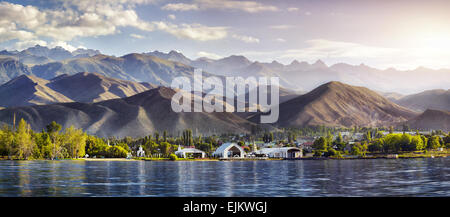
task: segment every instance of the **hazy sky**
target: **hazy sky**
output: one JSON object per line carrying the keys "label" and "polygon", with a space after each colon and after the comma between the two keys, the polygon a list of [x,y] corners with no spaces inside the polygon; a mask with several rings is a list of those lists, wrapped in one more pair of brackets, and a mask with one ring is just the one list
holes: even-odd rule
{"label": "hazy sky", "polygon": [[329,65],[339,62],[354,64],[364,63],[379,68],[393,67],[403,69],[413,69],[419,66],[434,68],[450,68],[450,1],[391,1],[331,0],[327,1],[307,0],[262,0],[258,1],[214,0],[82,0],[76,1],[54,0],[39,1],[35,0],[5,1],[0,3],[0,47],[8,49],[21,49],[38,44],[54,47],[59,45],[69,49],[80,47],[97,49],[106,54],[121,55],[132,52],[164,51],[177,50],[192,58],[204,56],[218,58],[240,53],[251,59],[265,62],[275,60],[288,64],[295,59],[310,62],[321,59]]}

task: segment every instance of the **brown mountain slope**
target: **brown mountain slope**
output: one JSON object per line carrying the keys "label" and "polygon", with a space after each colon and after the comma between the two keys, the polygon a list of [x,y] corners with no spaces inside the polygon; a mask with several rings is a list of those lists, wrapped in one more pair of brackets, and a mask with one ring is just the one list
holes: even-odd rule
{"label": "brown mountain slope", "polygon": [[400,99],[393,101],[400,105],[417,111],[425,111],[426,109],[430,109],[443,110],[450,111],[450,90],[438,89],[434,90],[430,90],[426,91],[416,94],[405,96]]}
{"label": "brown mountain slope", "polygon": [[89,133],[101,136],[114,136],[118,137],[131,136],[144,136],[156,131],[161,131],[166,130],[174,135],[178,135],[182,130],[189,128],[205,135],[216,133],[230,132],[241,133],[249,132],[254,124],[231,113],[211,113],[201,112],[175,113],[171,108],[171,98],[176,91],[165,87],[160,87],[126,98],[108,100],[96,103],[68,103],[48,105],[11,108],[7,108],[0,111],[0,121],[11,124],[14,112],[18,119],[23,118],[30,123],[32,128],[36,130],[40,130],[53,120],[60,123],[65,127],[72,125],[84,129]]}
{"label": "brown mountain slope", "polygon": [[96,102],[110,99],[121,98],[131,96],[149,89],[148,87],[141,83],[111,78],[95,73],[88,73],[84,72],[75,74],[76,75],[63,76],[52,79],[50,84],[48,86],[73,100],[77,102]]}
{"label": "brown mountain slope", "polygon": [[407,126],[408,125],[412,128],[428,130],[437,130],[450,131],[450,112],[448,111],[444,111],[428,109],[425,112],[407,122]]}
{"label": "brown mountain slope", "polygon": [[154,88],[154,86],[147,83],[140,83],[111,78],[106,77],[96,73],[78,73],[74,75],[61,75],[49,81],[44,79],[28,75],[22,75],[0,86],[0,106],[7,107],[16,106],[39,105],[66,102],[94,102],[111,99],[126,97]]}
{"label": "brown mountain slope", "polygon": [[[389,101],[373,91],[363,87],[352,86],[338,82],[329,82],[318,87],[310,92],[280,104],[280,112],[279,119],[276,125],[282,127],[296,127],[310,125],[343,126],[349,127],[357,125],[360,126],[372,126],[389,125],[393,123],[405,121],[417,114],[407,109],[397,105]],[[251,119],[259,121],[259,117],[256,116]]]}
{"label": "brown mountain slope", "polygon": [[29,75],[21,75],[4,84],[0,86],[0,106],[7,107],[13,106],[36,105],[48,104],[60,102],[72,102],[72,100],[62,94],[57,92],[47,86],[49,81]]}

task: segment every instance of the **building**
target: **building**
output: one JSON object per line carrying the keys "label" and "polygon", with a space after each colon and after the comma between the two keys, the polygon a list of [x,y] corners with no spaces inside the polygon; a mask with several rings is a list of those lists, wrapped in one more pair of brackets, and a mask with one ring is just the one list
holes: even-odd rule
{"label": "building", "polygon": [[145,157],[145,152],[142,147],[143,146],[139,146],[139,149],[136,154],[137,157]]}
{"label": "building", "polygon": [[256,155],[264,155],[270,158],[281,158],[290,159],[299,158],[303,157],[303,154],[302,149],[295,147],[282,147],[280,148],[264,148],[255,152]]}
{"label": "building", "polygon": [[212,155],[214,156],[212,157],[223,158],[243,158],[245,154],[245,151],[239,146],[235,143],[224,143],[218,148],[216,150]]}
{"label": "building", "polygon": [[181,149],[181,147],[178,147],[178,149],[175,153],[176,156],[180,158],[204,158],[206,157],[206,153],[198,149],[192,148],[187,148]]}

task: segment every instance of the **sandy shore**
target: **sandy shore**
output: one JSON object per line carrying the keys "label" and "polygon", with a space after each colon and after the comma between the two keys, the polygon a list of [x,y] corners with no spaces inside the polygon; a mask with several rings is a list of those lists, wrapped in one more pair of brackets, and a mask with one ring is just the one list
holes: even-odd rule
{"label": "sandy shore", "polygon": [[137,161],[133,159],[120,158],[82,158],[79,160],[92,161]]}

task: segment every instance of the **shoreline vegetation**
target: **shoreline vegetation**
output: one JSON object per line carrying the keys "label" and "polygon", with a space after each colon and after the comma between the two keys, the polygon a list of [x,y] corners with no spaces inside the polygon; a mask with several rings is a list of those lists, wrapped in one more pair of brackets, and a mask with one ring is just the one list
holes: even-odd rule
{"label": "shoreline vegetation", "polygon": [[[427,158],[445,158],[450,156],[450,150],[446,150],[442,151],[434,151],[425,153],[421,152],[409,152],[391,155],[389,154],[369,155],[364,157],[360,156],[353,156],[331,157],[315,157],[313,156],[294,159],[272,158],[261,159],[247,158],[231,158],[227,159],[207,158],[178,158],[175,160],[168,158],[150,158],[146,157],[122,158],[88,158],[60,159],[60,161],[199,161],[203,162],[222,161],[269,161],[292,160],[360,160],[383,159],[404,159]],[[0,160],[12,160],[5,157],[0,157]],[[37,160],[35,161],[47,160],[45,159],[33,159],[28,161]],[[20,159],[11,159],[14,160],[22,160]]]}
{"label": "shoreline vegetation", "polygon": [[[135,138],[127,137],[119,139],[114,137],[104,138],[87,134],[82,129],[78,129],[72,126],[62,130],[62,126],[55,122],[50,123],[40,132],[34,132],[25,120],[21,119],[17,125],[14,120],[13,126],[5,125],[0,129],[0,160],[70,160],[103,161],[217,161],[225,160],[230,161],[285,160],[282,158],[271,158],[267,156],[258,156],[258,149],[266,148],[299,147],[303,157],[287,160],[338,160],[361,159],[387,159],[430,158],[448,157],[450,153],[450,133],[446,133],[440,130],[432,131],[413,131],[404,125],[401,133],[392,127],[370,128],[366,127],[342,128],[320,126],[291,129],[286,128],[279,131],[271,132],[256,128],[249,134],[230,134],[212,135],[204,137],[200,134],[193,135],[192,130],[188,129],[178,133],[178,136],[170,135],[165,130],[161,135],[157,132],[141,138]],[[241,147],[248,156],[244,158],[235,158],[223,159],[210,157],[217,148],[227,142],[232,142]],[[199,159],[192,155],[187,155],[182,158],[178,158],[175,152],[183,147],[197,149],[207,154]]]}

